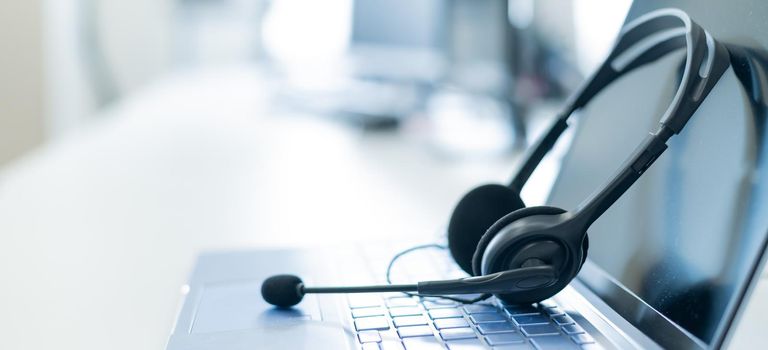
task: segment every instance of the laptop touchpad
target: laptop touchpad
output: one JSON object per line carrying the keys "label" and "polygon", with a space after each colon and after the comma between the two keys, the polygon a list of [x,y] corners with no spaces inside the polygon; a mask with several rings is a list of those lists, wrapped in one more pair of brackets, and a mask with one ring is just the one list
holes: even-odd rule
{"label": "laptop touchpad", "polygon": [[303,300],[301,304],[289,309],[278,309],[266,303],[261,296],[261,281],[254,280],[226,283],[204,284],[202,295],[197,305],[191,333],[201,333],[240,330],[279,326],[310,320],[320,320],[320,309],[316,298],[308,294]]}

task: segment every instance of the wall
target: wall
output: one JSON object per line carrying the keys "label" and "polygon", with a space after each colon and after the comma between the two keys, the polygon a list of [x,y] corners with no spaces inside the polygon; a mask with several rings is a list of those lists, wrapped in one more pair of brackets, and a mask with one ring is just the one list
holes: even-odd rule
{"label": "wall", "polygon": [[47,130],[51,137],[58,137],[92,119],[100,108],[106,107],[149,82],[167,69],[171,60],[172,0],[141,0],[131,1],[109,0],[46,0],[44,4],[44,43],[46,68]]}
{"label": "wall", "polygon": [[0,1],[0,166],[42,142],[44,134],[44,122],[43,71],[41,38],[42,34],[41,1]]}
{"label": "wall", "polygon": [[172,0],[145,0],[126,2],[115,0],[42,0],[18,1],[0,1],[0,166],[49,139],[63,135],[93,118],[98,109],[146,84],[168,68],[171,57]]}

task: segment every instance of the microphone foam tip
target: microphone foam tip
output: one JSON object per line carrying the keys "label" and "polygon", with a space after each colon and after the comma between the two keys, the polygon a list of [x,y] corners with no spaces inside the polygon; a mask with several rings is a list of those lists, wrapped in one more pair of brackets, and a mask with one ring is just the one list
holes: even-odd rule
{"label": "microphone foam tip", "polygon": [[276,275],[266,279],[263,283],[261,289],[262,296],[267,303],[276,306],[286,308],[296,305],[302,300],[303,294],[298,287],[303,283],[300,278],[294,275]]}

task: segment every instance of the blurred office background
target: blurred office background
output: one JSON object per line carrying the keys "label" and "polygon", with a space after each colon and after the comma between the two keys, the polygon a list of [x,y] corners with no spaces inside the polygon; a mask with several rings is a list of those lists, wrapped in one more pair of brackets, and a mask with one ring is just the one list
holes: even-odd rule
{"label": "blurred office background", "polygon": [[[427,242],[439,239],[452,207],[465,191],[483,182],[508,182],[520,154],[553,115],[562,100],[604,56],[630,8],[629,1],[569,0],[138,0],[0,0],[0,290],[0,348],[51,348],[64,344],[77,349],[161,349],[172,326],[180,291],[198,254],[205,250],[327,244],[372,238]],[[542,203],[558,162],[543,164],[523,192],[529,204]]]}
{"label": "blurred office background", "polygon": [[[554,115],[563,100],[605,56],[628,13],[635,16],[660,6],[680,6],[721,38],[747,43],[764,21],[758,10],[748,25],[731,30],[718,11],[690,0],[669,3],[613,0],[0,0],[0,348],[18,348],[139,349],[162,348],[171,329],[182,287],[199,252],[208,250],[330,245],[365,239],[386,239],[402,243],[439,241],[454,204],[466,191],[482,183],[509,181],[521,154]],[[539,168],[521,193],[529,206],[544,203],[568,139]],[[753,12],[746,1],[722,3],[740,15]],[[620,98],[599,107],[608,113],[626,108]],[[656,83],[657,76],[650,75],[634,82]]]}
{"label": "blurred office background", "polygon": [[0,8],[3,29],[0,42],[0,87],[2,106],[0,121],[0,164],[5,164],[40,145],[59,139],[109,114],[104,112],[166,78],[199,72],[232,72],[232,68],[257,73],[266,84],[269,104],[298,110],[367,130],[409,133],[434,149],[436,154],[453,158],[497,156],[518,149],[526,143],[526,135],[537,106],[564,97],[595,65],[607,51],[629,7],[630,1],[436,0],[403,1],[355,0],[304,1],[300,0],[50,0],[46,1],[3,1]]}

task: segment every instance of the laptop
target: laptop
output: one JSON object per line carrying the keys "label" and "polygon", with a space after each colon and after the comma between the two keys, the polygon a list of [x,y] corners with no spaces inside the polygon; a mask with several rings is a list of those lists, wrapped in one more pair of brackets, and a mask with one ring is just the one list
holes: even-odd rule
{"label": "laptop", "polygon": [[[289,273],[301,276],[308,286],[383,283],[387,265],[394,253],[414,242],[370,242],[309,250],[256,250],[202,253],[183,292],[182,306],[167,345],[167,350],[192,349],[533,349],[720,348],[726,345],[753,286],[760,278],[768,239],[768,180],[762,92],[759,80],[744,79],[743,64],[729,69],[680,135],[670,142],[669,148],[624,197],[591,227],[589,257],[578,277],[564,290],[552,298],[532,305],[506,305],[494,299],[467,305],[435,298],[423,298],[396,293],[344,295],[309,295],[293,309],[275,309],[261,299],[261,283],[272,274]],[[568,144],[559,144],[565,151],[557,177],[550,188],[547,203],[570,209],[606,179],[645,134],[636,130],[649,130],[673,93],[680,56],[671,55],[627,75],[601,94],[581,115]],[[395,264],[392,278],[404,282],[455,277],[461,274],[444,250],[424,249]],[[644,100],[628,108],[627,93]]]}

